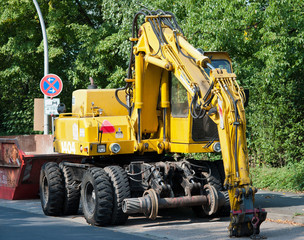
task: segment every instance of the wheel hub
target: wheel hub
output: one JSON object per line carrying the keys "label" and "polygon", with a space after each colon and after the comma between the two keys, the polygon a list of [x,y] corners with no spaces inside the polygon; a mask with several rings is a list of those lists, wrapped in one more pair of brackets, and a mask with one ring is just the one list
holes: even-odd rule
{"label": "wheel hub", "polygon": [[92,184],[90,183],[89,182],[86,186],[85,190],[85,194],[86,202],[85,204],[88,210],[91,214],[93,214],[95,207],[96,200],[96,196],[94,188]]}

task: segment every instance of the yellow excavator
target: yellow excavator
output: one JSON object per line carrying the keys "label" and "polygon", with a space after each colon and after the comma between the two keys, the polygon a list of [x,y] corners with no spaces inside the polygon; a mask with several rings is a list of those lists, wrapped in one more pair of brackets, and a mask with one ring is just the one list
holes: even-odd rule
{"label": "yellow excavator", "polygon": [[[192,46],[186,39],[173,14],[162,10],[152,11],[143,9],[134,16],[132,29],[130,62],[125,87],[116,89],[98,89],[92,80],[88,88],[74,91],[72,98],[72,113],[63,112],[55,120],[54,147],[56,152],[83,156],[82,163],[63,162],[59,164],[47,163],[42,167],[40,177],[40,189],[42,208],[46,215],[65,215],[77,213],[81,197],[84,216],[90,225],[124,224],[130,214],[141,213],[154,220],[157,216],[159,209],[166,208],[191,207],[202,216],[226,213],[230,214],[229,233],[231,237],[250,236],[256,237],[260,231],[260,225],[266,218],[265,210],[254,207],[254,200],[257,189],[250,185],[248,154],[245,134],[246,128],[245,109],[247,93],[237,83],[228,54],[224,52],[205,52]],[[220,151],[223,159],[217,162],[193,160],[191,153],[211,153]]]}

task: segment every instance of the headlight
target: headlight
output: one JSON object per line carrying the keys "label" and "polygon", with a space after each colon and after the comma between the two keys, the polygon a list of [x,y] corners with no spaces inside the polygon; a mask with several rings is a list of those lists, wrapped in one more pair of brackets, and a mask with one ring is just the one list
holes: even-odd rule
{"label": "headlight", "polygon": [[112,143],[109,147],[111,152],[115,153],[115,154],[119,152],[121,149],[120,145],[117,143]]}
{"label": "headlight", "polygon": [[97,145],[97,151],[98,153],[102,153],[106,152],[106,145]]}
{"label": "headlight", "polygon": [[213,150],[216,152],[221,152],[221,149],[220,142],[217,142],[213,144]]}

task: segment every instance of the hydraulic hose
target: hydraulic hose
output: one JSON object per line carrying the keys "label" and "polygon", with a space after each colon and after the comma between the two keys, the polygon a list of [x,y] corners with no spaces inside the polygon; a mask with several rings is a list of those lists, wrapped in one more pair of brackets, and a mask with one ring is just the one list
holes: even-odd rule
{"label": "hydraulic hose", "polygon": [[128,82],[125,87],[121,88],[117,88],[115,91],[115,97],[118,102],[124,107],[128,110],[128,113],[130,116],[131,112],[131,107],[130,107],[124,103],[119,99],[118,92],[124,90],[126,90],[128,87]]}

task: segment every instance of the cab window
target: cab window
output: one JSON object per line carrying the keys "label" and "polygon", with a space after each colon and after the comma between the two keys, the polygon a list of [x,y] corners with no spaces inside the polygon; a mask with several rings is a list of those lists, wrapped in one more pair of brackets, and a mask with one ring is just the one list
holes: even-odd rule
{"label": "cab window", "polygon": [[172,75],[171,73],[171,113],[173,117],[181,117],[183,118],[188,117],[189,108],[188,105],[188,98],[187,91],[184,87],[178,80],[173,73]]}
{"label": "cab window", "polygon": [[[228,60],[220,59],[213,59],[215,60],[211,60],[211,65],[216,68],[225,69],[226,69],[228,73],[231,73],[231,68],[230,64]],[[210,70],[209,68],[205,68],[206,73],[209,75],[210,75]]]}

